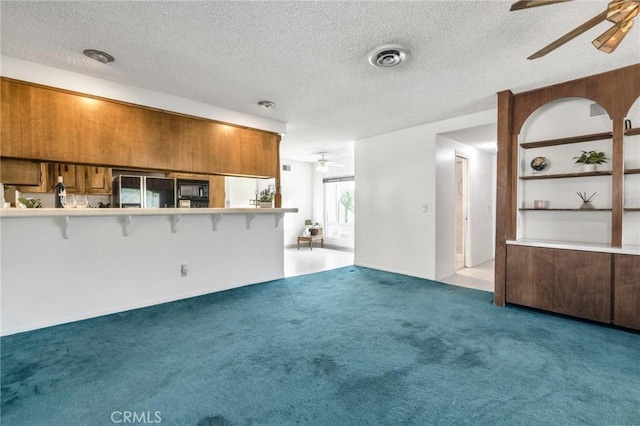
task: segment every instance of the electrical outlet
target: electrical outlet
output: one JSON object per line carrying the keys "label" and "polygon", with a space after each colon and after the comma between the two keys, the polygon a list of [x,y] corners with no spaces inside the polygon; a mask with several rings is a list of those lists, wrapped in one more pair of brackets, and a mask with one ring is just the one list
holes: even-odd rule
{"label": "electrical outlet", "polygon": [[182,277],[186,277],[188,273],[187,265],[182,263],[180,271]]}

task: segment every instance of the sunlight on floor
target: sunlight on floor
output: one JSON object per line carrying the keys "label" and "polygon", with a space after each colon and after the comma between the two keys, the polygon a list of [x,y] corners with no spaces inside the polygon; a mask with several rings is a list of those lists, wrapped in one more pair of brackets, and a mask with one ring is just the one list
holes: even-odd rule
{"label": "sunlight on floor", "polygon": [[[293,248],[286,248],[284,251],[284,257],[285,277],[290,277],[320,272],[327,270],[349,266],[354,264],[354,253],[344,251],[315,247],[311,250],[307,247],[301,247],[300,250]],[[444,283],[485,291],[494,292],[494,262],[493,260],[472,268],[463,268],[455,274],[440,281]]]}
{"label": "sunlight on floor", "polygon": [[353,265],[354,261],[354,253],[351,252],[315,247],[311,250],[307,247],[301,247],[300,250],[293,248],[284,250],[284,261],[285,277],[290,277],[319,272],[332,269]]}

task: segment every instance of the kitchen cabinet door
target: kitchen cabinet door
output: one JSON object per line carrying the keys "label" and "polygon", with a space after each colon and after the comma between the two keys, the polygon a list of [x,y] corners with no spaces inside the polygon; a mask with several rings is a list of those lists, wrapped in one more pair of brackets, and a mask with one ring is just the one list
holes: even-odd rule
{"label": "kitchen cabinet door", "polygon": [[0,182],[6,185],[22,185],[37,186],[41,184],[40,163],[35,161],[11,159],[7,158],[3,158],[0,162]]}
{"label": "kitchen cabinet door", "polygon": [[507,248],[507,266],[506,275],[507,279],[506,298],[507,302],[540,309],[551,310],[553,305],[553,291],[554,275],[553,260],[554,250],[545,248],[510,245]]}
{"label": "kitchen cabinet door", "polygon": [[209,186],[210,184],[209,192],[210,196],[209,203],[210,208],[225,208],[225,176],[209,176]]}
{"label": "kitchen cabinet door", "polygon": [[607,253],[590,252],[569,250],[555,250],[554,257],[554,301],[553,308],[555,312],[592,320],[609,323],[611,319],[611,254]]}
{"label": "kitchen cabinet door", "polygon": [[40,181],[38,185],[32,186],[19,186],[18,189],[20,192],[35,193],[53,193],[53,186],[56,184],[51,182],[50,177],[48,171],[48,164],[43,162],[39,164],[39,171]]}
{"label": "kitchen cabinet door", "polygon": [[112,175],[112,171],[110,168],[95,166],[77,166],[75,167],[83,169],[83,173],[85,182],[85,190],[87,194],[107,195],[111,195]]}
{"label": "kitchen cabinet door", "polygon": [[640,256],[636,255],[615,255],[614,284],[614,323],[619,326],[637,329],[640,330]]}
{"label": "kitchen cabinet door", "polygon": [[84,171],[81,166],[71,164],[57,163],[51,163],[49,166],[49,176],[53,186],[55,186],[58,180],[58,176],[62,176],[64,185],[68,193],[84,193]]}

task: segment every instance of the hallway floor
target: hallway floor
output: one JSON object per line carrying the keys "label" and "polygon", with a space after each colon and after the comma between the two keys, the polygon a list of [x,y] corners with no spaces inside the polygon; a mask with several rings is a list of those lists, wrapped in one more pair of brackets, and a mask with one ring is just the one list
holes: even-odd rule
{"label": "hallway floor", "polygon": [[456,274],[455,274],[440,281],[445,283],[474,289],[492,292],[494,291],[494,260],[489,261],[473,268],[465,268],[458,270]]}
{"label": "hallway floor", "polygon": [[[284,255],[285,277],[290,277],[314,273],[342,267],[349,266],[354,264],[354,253],[351,252],[315,247],[311,250],[307,247],[301,247],[299,251],[297,248],[285,248]],[[440,281],[444,283],[485,291],[494,292],[494,262],[493,260],[472,268],[465,268],[460,270],[455,274]]]}

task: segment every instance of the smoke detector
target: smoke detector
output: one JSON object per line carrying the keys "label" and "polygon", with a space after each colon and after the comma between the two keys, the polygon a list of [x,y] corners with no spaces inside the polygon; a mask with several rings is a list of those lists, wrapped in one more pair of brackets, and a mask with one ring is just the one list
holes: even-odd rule
{"label": "smoke detector", "polygon": [[395,45],[387,45],[375,49],[368,56],[369,63],[375,67],[386,68],[396,67],[407,59],[409,52],[401,46]]}

